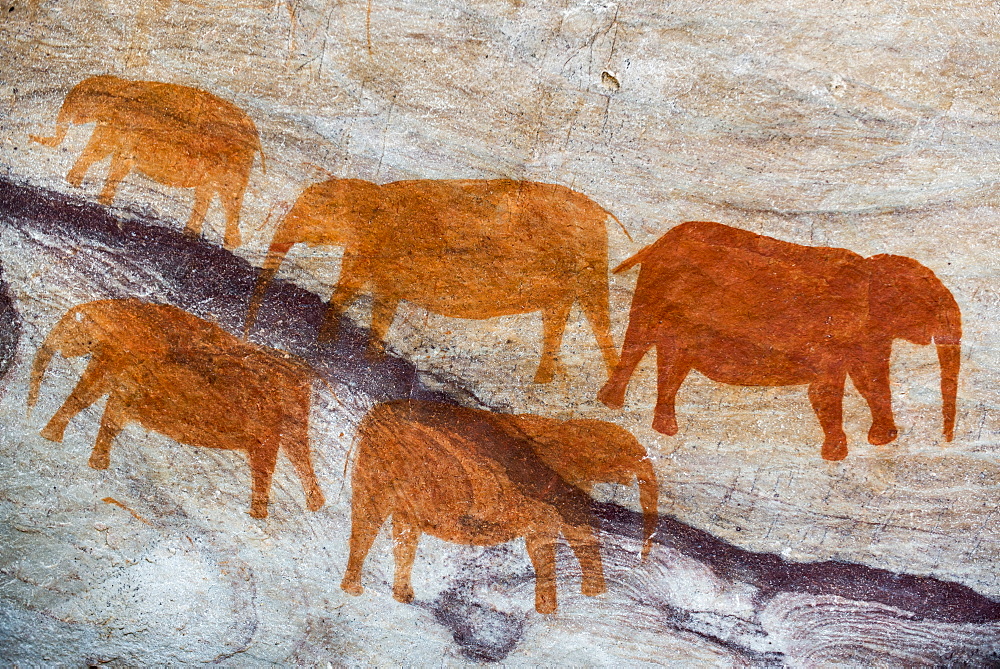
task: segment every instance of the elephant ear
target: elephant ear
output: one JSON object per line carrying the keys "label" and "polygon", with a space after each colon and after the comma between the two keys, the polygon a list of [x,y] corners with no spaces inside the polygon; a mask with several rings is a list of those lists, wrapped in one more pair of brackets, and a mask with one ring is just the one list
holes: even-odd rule
{"label": "elephant ear", "polygon": [[543,463],[553,471],[565,482],[589,493],[593,479],[586,474],[586,453],[577,448],[581,440],[579,431],[567,422],[530,414],[507,416],[503,427],[511,436],[527,441]]}
{"label": "elephant ear", "polygon": [[325,193],[328,205],[328,215],[334,218],[341,219],[346,226],[355,226],[359,229],[370,226],[377,211],[385,205],[387,196],[382,187],[377,184],[362,179],[337,179],[326,183]]}
{"label": "elephant ear", "polygon": [[385,198],[382,187],[374,183],[358,179],[332,179],[311,186],[305,190],[279,227],[278,235],[285,241],[306,243],[312,245],[327,244],[352,246],[376,235],[371,229],[378,210],[384,206]]}
{"label": "elephant ear", "polygon": [[[594,483],[615,483],[625,485],[630,485],[633,472],[631,464],[622,467],[622,462],[645,456],[645,451],[639,447],[639,453],[634,453],[625,445],[634,441],[633,436],[619,426],[598,420],[580,419],[563,421],[529,414],[512,416],[512,428],[520,431],[530,439],[533,447],[541,459],[565,481],[589,494]],[[623,453],[623,448],[630,452]]]}
{"label": "elephant ear", "polygon": [[362,220],[371,221],[375,214],[386,205],[386,193],[382,187],[369,181],[359,180],[351,180],[351,187],[350,198],[352,202],[352,211]]}
{"label": "elephant ear", "polygon": [[[422,425],[414,428],[420,436],[420,440],[424,445],[425,463],[435,462],[437,466],[415,474],[423,478],[422,487],[433,492],[431,496],[440,505],[449,507],[459,516],[482,520],[490,518],[495,509],[504,507],[504,498],[510,494],[509,484],[501,467],[489,458],[477,457],[477,444],[460,431]],[[461,471],[462,477],[454,476]]]}
{"label": "elephant ear", "polygon": [[902,338],[917,344],[927,345],[933,339],[940,344],[957,344],[961,338],[961,320],[958,306],[952,294],[932,271],[915,260],[901,256],[883,254],[870,257],[871,275],[869,289],[869,316],[873,327],[892,338]]}

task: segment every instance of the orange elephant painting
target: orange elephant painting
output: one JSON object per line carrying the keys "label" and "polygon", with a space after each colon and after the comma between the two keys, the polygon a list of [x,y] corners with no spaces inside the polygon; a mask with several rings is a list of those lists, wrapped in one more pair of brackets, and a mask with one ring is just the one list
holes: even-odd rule
{"label": "orange elephant painting", "polygon": [[267,518],[272,473],[280,450],[288,456],[302,481],[309,510],[315,511],[325,503],[314,472],[307,438],[313,375],[305,364],[280,352],[248,344],[217,326],[171,306],[145,303],[136,299],[92,301],[69,310],[51,330],[33,361],[28,400],[29,407],[36,405],[45,372],[55,352],[65,357],[90,356],[89,364],[73,390],[40,433],[48,439],[60,443],[71,419],[107,394],[108,398],[89,463],[95,470],[109,467],[111,442],[132,421],[186,445],[246,451],[252,474],[251,517]]}
{"label": "orange elephant painting", "polygon": [[594,483],[638,484],[644,521],[643,556],[647,556],[657,522],[657,480],[645,449],[628,431],[610,423],[593,420],[559,420],[531,415],[502,414],[428,401],[400,400],[379,404],[365,416],[357,431],[357,454],[352,477],[352,522],[349,561],[341,586],[348,594],[362,595],[361,570],[365,559],[382,525],[391,515],[395,563],[394,598],[405,603],[414,597],[410,577],[420,535],[426,533],[457,544],[492,545],[523,537],[536,574],[535,605],[539,613],[556,611],[555,542],[562,533],[582,566],[582,593],[593,596],[606,591],[599,543],[593,525],[589,492]]}
{"label": "orange elephant painting", "polygon": [[873,417],[867,440],[876,446],[890,443],[898,436],[891,405],[889,361],[894,339],[925,345],[935,342],[940,366],[945,438],[950,442],[954,433],[962,331],[960,309],[954,297],[932,271],[911,258],[883,254],[866,258],[844,249],[801,246],[716,223],[689,222],[679,225],[614,270],[619,273],[641,264],[620,363],[598,396],[608,407],[621,408],[629,379],[644,354],[653,346],[657,347],[658,389],[653,428],[666,435],[676,435],[675,395],[690,370],[697,370],[714,381],[736,385],[765,386],[808,384],[810,401],[825,434],[821,455],[828,460],[842,460],[848,453],[846,435],[842,426],[842,400],[847,376],[867,401]]}
{"label": "orange elephant painting", "polygon": [[356,179],[334,179],[308,187],[278,226],[251,300],[247,321],[248,333],[270,284],[288,251],[296,244],[343,246],[344,250],[339,280],[330,299],[324,336],[332,336],[341,311],[361,293],[373,294],[370,355],[381,356],[385,338],[401,299],[438,314],[454,318],[479,319],[541,311],[543,322],[543,351],[534,381],[542,384],[553,379],[567,319],[574,303],[579,303],[592,327],[609,373],[618,360],[610,332],[607,267],[607,211],[586,196],[559,185],[507,180],[409,180],[380,185]]}
{"label": "orange elephant painting", "polygon": [[111,205],[120,182],[134,169],[153,180],[169,186],[195,189],[195,203],[185,231],[195,236],[199,235],[209,206],[218,195],[226,212],[224,244],[228,250],[241,245],[239,222],[243,199],[256,154],[260,152],[263,168],[263,154],[257,129],[253,121],[238,107],[210,93],[191,87],[168,83],[128,80],[108,75],[89,77],[76,85],[67,95],[58,113],[55,135],[49,137],[31,136],[34,141],[55,148],[65,139],[69,124],[97,124],[85,149],[67,175],[70,185],[79,187],[91,166],[111,156],[111,166],[99,199],[102,204]]}

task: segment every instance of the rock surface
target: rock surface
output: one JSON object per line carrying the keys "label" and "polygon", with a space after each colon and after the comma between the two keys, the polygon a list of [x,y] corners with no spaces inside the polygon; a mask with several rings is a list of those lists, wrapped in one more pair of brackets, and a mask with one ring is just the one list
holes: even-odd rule
{"label": "rock surface", "polygon": [[[502,662],[516,664],[985,664],[1000,661],[1000,521],[996,515],[1000,298],[996,286],[997,207],[996,12],[988,3],[793,4],[628,3],[465,0],[447,3],[272,1],[67,4],[13,0],[2,6],[0,53],[11,66],[0,73],[0,258],[7,292],[0,292],[0,459],[0,658],[15,663],[379,663]],[[55,360],[34,411],[26,411],[28,369],[41,340],[68,307],[91,300],[127,296],[174,304],[237,333],[275,221],[307,184],[331,176],[386,181],[409,178],[518,178],[563,184],[585,193],[620,218],[628,233],[608,225],[612,267],[683,220],[715,220],[796,243],[911,256],[932,269],[953,292],[963,312],[963,366],[955,441],[941,438],[937,361],[931,348],[896,342],[891,372],[899,439],[887,447],[868,446],[869,410],[852,388],[844,401],[850,456],[837,464],[819,459],[820,431],[803,387],[748,388],[717,384],[693,373],[678,394],[679,435],[667,437],[651,430],[656,362],[648,356],[633,379],[624,411],[610,411],[594,399],[606,375],[591,330],[574,308],[562,350],[563,368],[551,385],[531,384],[542,338],[537,314],[464,322],[403,305],[389,333],[392,356],[374,366],[363,357],[369,301],[361,300],[347,314],[356,322],[336,344],[318,345],[314,336],[340,264],[336,251],[295,248],[263,308],[253,339],[303,356],[328,381],[315,389],[311,444],[328,505],[311,514],[288,460],[279,460],[268,520],[248,517],[249,472],[241,455],[184,446],[132,424],[115,442],[107,471],[86,467],[104,402],[81,413],[58,445],[37,434],[83,371],[83,359]],[[559,547],[560,610],[551,617],[534,613],[534,577],[522,541],[482,549],[422,538],[414,572],[415,602],[406,606],[391,598],[392,552],[386,527],[365,564],[366,595],[350,598],[338,588],[346,561],[351,489],[343,477],[355,424],[373,402],[396,397],[448,398],[471,407],[613,421],[632,431],[651,452],[660,481],[661,521],[650,560],[638,561],[638,494],[620,486],[598,488],[608,593],[593,599],[579,595],[579,567],[565,545]],[[91,129],[77,126],[58,150],[30,142],[29,134],[50,134],[62,98],[81,79],[99,73],[187,84],[211,91],[245,109],[260,129],[268,170],[254,169],[243,209],[243,246],[233,255],[221,249],[223,213],[213,204],[204,241],[182,236],[192,194],[131,174],[109,210],[95,203],[106,168],[96,165],[79,190],[64,181]],[[622,342],[635,273],[611,276],[613,335]]]}

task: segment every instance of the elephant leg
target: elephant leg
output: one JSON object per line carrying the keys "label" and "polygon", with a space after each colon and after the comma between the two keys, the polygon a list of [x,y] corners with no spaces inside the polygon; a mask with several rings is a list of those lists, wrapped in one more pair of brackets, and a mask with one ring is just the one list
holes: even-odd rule
{"label": "elephant leg", "polygon": [[117,190],[120,183],[132,170],[135,163],[134,158],[120,151],[113,155],[108,175],[101,193],[98,200],[103,206],[110,206],[113,202]]}
{"label": "elephant leg", "polygon": [[395,567],[393,591],[394,598],[398,601],[404,603],[412,602],[414,595],[411,580],[412,569],[417,551],[420,532],[417,526],[404,516],[400,514],[394,514],[392,522],[392,532],[394,544],[394,553]]}
{"label": "elephant leg", "polygon": [[364,589],[360,582],[363,563],[382,526],[390,514],[390,499],[385,487],[380,482],[364,481],[358,476],[357,469],[352,482],[353,492],[351,509],[352,517],[348,564],[340,587],[347,593],[355,596],[363,594]]}
{"label": "elephant leg", "polygon": [[552,306],[542,311],[543,327],[543,348],[540,363],[534,378],[534,383],[547,383],[552,381],[557,367],[559,363],[558,356],[561,345],[566,324],[572,304],[567,303]]}
{"label": "elephant leg", "polygon": [[610,333],[611,324],[609,313],[609,300],[607,280],[606,275],[586,282],[587,288],[577,297],[585,316],[590,324],[603,355],[605,362],[609,380],[619,362],[618,353]]}
{"label": "elephant leg", "polygon": [[384,357],[385,349],[385,343],[388,331],[392,323],[399,303],[399,299],[381,294],[376,294],[373,301],[370,337],[366,354],[370,360],[379,361]]}
{"label": "elephant leg", "polygon": [[869,406],[872,416],[872,423],[868,435],[868,441],[873,445],[885,445],[895,440],[898,434],[893,415],[888,360],[884,359],[874,364],[858,365],[851,369],[850,376],[855,386],[865,399]]}
{"label": "elephant leg", "polygon": [[844,459],[848,454],[846,434],[843,430],[842,421],[842,407],[845,379],[844,371],[837,370],[816,381],[809,386],[809,396],[811,403],[823,430],[825,437],[822,447],[822,457],[826,460],[837,461]]}
{"label": "elephant leg", "polygon": [[242,244],[240,228],[240,215],[249,174],[249,166],[246,173],[242,175],[231,185],[227,184],[220,188],[219,192],[226,215],[226,220],[224,238],[224,249],[233,250]]}
{"label": "elephant leg", "polygon": [[113,392],[109,397],[107,402],[93,450],[88,463],[91,468],[98,469],[107,469],[110,462],[110,448],[113,441],[123,429],[128,419],[126,412],[126,404],[118,393]]}
{"label": "elephant leg", "polygon": [[634,315],[630,320],[626,333],[621,356],[618,364],[608,380],[598,393],[597,398],[610,409],[621,409],[624,405],[625,392],[629,381],[636,367],[653,343],[648,337],[645,326],[641,326],[637,323],[638,319]]}
{"label": "elephant leg", "polygon": [[563,531],[581,566],[582,576],[581,590],[584,595],[593,596],[606,592],[606,587],[603,572],[603,566],[599,542],[594,530],[590,525],[585,526],[564,526]]}
{"label": "elephant leg", "polygon": [[534,568],[536,577],[535,596],[535,607],[537,612],[545,614],[555,612],[557,608],[557,599],[554,537],[549,534],[532,533],[526,536],[526,549]]}
{"label": "elephant leg", "polygon": [[251,504],[249,515],[254,518],[262,519],[267,517],[271,481],[277,458],[278,450],[278,442],[269,440],[265,442],[253,444],[248,454],[252,477]]}
{"label": "elephant leg", "polygon": [[670,436],[676,435],[678,431],[675,409],[675,399],[678,391],[690,370],[690,366],[677,351],[677,343],[671,339],[664,339],[657,342],[657,369],[658,373],[657,400],[654,412],[653,429],[663,434]]}
{"label": "elephant leg", "polygon": [[212,200],[215,194],[215,190],[212,186],[200,185],[195,188],[195,199],[191,215],[185,227],[185,234],[196,238],[201,235],[203,223]]}
{"label": "elephant leg", "polygon": [[336,340],[342,315],[347,306],[356,299],[361,290],[361,285],[349,276],[345,276],[343,269],[340,279],[330,299],[319,334],[319,342]]}
{"label": "elephant leg", "polygon": [[308,441],[308,427],[303,420],[303,427],[299,429],[290,429],[286,428],[287,432],[283,439],[283,445],[284,451],[292,463],[302,483],[306,497],[307,507],[310,511],[316,511],[324,505],[325,498],[319,486],[312,464]]}
{"label": "elephant leg", "polygon": [[67,175],[67,180],[71,186],[77,188],[81,186],[86,173],[94,164],[103,160],[113,153],[118,147],[119,142],[115,141],[116,132],[99,125],[94,131],[87,145]]}
{"label": "elephant leg", "polygon": [[109,391],[106,386],[106,375],[104,367],[107,363],[95,356],[91,358],[90,362],[73,390],[40,433],[46,439],[59,443],[63,440],[65,430],[71,420],[83,410],[93,404]]}

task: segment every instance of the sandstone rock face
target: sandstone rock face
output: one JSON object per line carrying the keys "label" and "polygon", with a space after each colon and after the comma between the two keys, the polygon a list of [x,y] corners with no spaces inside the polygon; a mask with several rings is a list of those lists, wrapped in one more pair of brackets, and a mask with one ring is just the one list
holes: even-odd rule
{"label": "sandstone rock face", "polygon": [[[65,3],[7,1],[0,20],[0,195],[0,658],[12,663],[144,664],[165,662],[247,664],[500,662],[515,664],[987,664],[1000,660],[1000,522],[996,513],[1000,302],[995,268],[997,143],[995,10],[985,3],[823,4],[620,3],[465,0],[442,4],[396,1]],[[243,453],[191,446],[131,422],[114,440],[107,470],[87,466],[109,400],[102,398],[71,420],[61,444],[39,435],[90,365],[88,357],[53,357],[34,408],[27,408],[32,363],[50,330],[71,307],[95,300],[129,298],[176,306],[238,336],[277,224],[308,185],[334,178],[387,182],[411,179],[509,179],[555,184],[580,192],[621,221],[607,220],[608,265],[615,267],[683,221],[714,221],[791,243],[911,257],[933,272],[955,297],[963,320],[954,441],[942,436],[940,369],[933,347],[895,340],[888,372],[898,438],[884,446],[869,445],[870,409],[849,382],[842,410],[849,455],[836,463],[821,458],[823,436],[805,385],[738,386],[691,372],[676,395],[677,435],[652,429],[658,368],[653,354],[641,360],[619,410],[596,399],[607,378],[606,362],[582,308],[571,308],[552,382],[533,383],[543,346],[539,312],[459,320],[402,300],[388,329],[383,359],[367,357],[373,302],[370,290],[348,304],[334,340],[316,339],[342,266],[343,244],[294,245],[277,270],[249,338],[304,360],[315,372],[308,439],[325,506],[311,512],[292,462],[279,456],[266,520],[249,516],[251,473]],[[581,566],[565,541],[556,545],[557,613],[535,612],[535,571],[522,539],[488,547],[421,537],[414,565],[412,602],[394,600],[391,523],[384,525],[364,564],[360,597],[341,590],[351,531],[351,469],[356,426],[376,403],[405,397],[499,412],[606,421],[627,429],[649,453],[659,490],[659,517],[649,558],[641,560],[641,502],[637,486],[601,483],[590,488],[607,592],[581,595]],[[226,209],[214,198],[200,238],[183,233],[197,199],[196,188],[137,170],[124,175],[110,206],[97,201],[116,159],[96,161],[76,187],[65,179],[100,126],[71,124],[59,146],[46,146],[69,90],[90,76],[104,75],[196,87],[240,108],[257,126],[261,146],[242,201],[239,248],[223,249]],[[609,274],[611,337],[623,345],[637,270]],[[138,150],[164,152],[147,131]]]}

